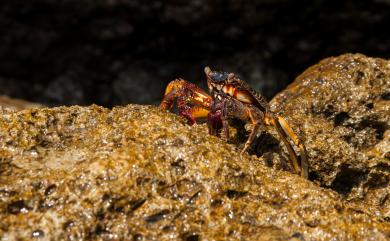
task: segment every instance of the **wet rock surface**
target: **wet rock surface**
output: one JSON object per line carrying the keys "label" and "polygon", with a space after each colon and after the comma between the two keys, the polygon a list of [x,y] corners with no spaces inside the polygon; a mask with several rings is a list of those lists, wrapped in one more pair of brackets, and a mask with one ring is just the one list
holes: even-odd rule
{"label": "wet rock surface", "polygon": [[[290,173],[265,166],[262,158],[246,155],[240,156],[237,146],[227,143],[216,137],[208,135],[206,124],[189,126],[183,118],[162,111],[152,106],[130,105],[109,110],[98,106],[45,108],[15,112],[5,109],[1,110],[0,125],[0,237],[4,240],[39,238],[43,240],[119,240],[123,239],[144,240],[221,240],[225,239],[278,240],[328,240],[332,238],[340,240],[388,240],[390,235],[390,225],[368,210],[349,205],[337,192],[322,188],[311,182]],[[314,173],[319,171],[318,164],[314,164]],[[311,156],[314,148],[309,144]]]}
{"label": "wet rock surface", "polygon": [[308,150],[312,166],[311,179],[320,185],[334,190],[350,203],[390,223],[390,97],[390,61],[377,58],[370,58],[360,54],[347,54],[338,57],[325,59],[311,67],[298,77],[287,89],[276,96],[272,102],[273,108],[287,118],[291,125],[299,129]]}

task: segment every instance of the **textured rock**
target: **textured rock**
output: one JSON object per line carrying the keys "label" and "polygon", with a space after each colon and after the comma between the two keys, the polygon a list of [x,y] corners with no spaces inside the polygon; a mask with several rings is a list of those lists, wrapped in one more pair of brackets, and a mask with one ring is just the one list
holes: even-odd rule
{"label": "textured rock", "polygon": [[[155,107],[131,105],[108,110],[97,106],[46,108],[16,112],[2,110],[0,117],[0,238],[4,240],[29,240],[33,237],[39,237],[43,240],[119,240],[123,239],[144,240],[311,240],[388,240],[390,236],[390,224],[379,219],[371,212],[351,206],[340,198],[338,193],[318,186],[291,173],[266,167],[262,159],[247,155],[240,156],[237,147],[226,143],[217,137],[209,136],[205,125],[188,126],[185,120],[173,114],[163,112]],[[319,171],[318,162],[314,167],[315,172]],[[312,145],[308,146],[312,157],[313,153]]]}
{"label": "textured rock", "polygon": [[295,80],[287,89],[276,96],[273,100],[273,107],[286,117],[292,126],[300,128],[300,132],[309,152],[310,160],[312,165],[311,179],[322,186],[330,188],[341,194],[349,203],[354,204],[362,209],[385,220],[390,221],[390,93],[390,61],[376,58],[370,58],[360,54],[347,54],[338,57],[325,59],[308,69]]}

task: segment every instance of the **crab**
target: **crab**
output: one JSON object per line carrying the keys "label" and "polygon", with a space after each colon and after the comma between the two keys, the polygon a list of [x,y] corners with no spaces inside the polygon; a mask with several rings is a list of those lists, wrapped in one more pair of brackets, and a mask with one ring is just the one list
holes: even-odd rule
{"label": "crab", "polygon": [[[204,71],[206,75],[209,94],[194,84],[180,78],[172,81],[167,85],[165,92],[164,97],[159,106],[162,110],[171,110],[176,99],[178,113],[185,117],[190,125],[195,124],[198,119],[207,119],[207,123],[210,135],[221,135],[222,139],[229,140],[229,120],[236,118],[246,122],[250,122],[253,126],[252,130],[240,154],[245,153],[250,147],[254,140],[259,129],[263,126],[270,127],[274,127],[287,149],[289,156],[289,160],[294,172],[300,174],[303,178],[308,178],[308,172],[309,166],[307,152],[305,146],[292,129],[284,118],[276,114],[271,111],[268,103],[262,95],[255,91],[244,81],[239,78],[236,74],[220,71],[212,71],[209,67],[205,67]],[[297,154],[288,139],[291,139],[294,144],[300,151],[300,158]]]}

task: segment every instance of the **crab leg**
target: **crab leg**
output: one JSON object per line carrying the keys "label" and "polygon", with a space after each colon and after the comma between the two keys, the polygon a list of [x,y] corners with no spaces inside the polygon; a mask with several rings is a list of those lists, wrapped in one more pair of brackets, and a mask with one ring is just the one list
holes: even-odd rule
{"label": "crab leg", "polygon": [[301,176],[308,178],[308,170],[309,168],[308,157],[306,149],[304,145],[300,140],[298,137],[288,124],[286,120],[283,118],[279,116],[278,115],[278,120],[280,124],[283,129],[288,135],[292,140],[297,147],[299,147],[301,154],[301,160],[300,164],[301,168]]}
{"label": "crab leg", "polygon": [[223,103],[219,101],[212,101],[212,103],[210,107],[210,110],[207,116],[207,123],[210,136],[211,135],[220,136],[221,130],[223,126],[222,121],[222,105]]}
{"label": "crab leg", "polygon": [[225,140],[229,139],[228,121],[228,117],[234,117],[243,120],[249,120],[253,124],[253,128],[241,152],[241,154],[245,153],[252,143],[255,138],[264,118],[263,112],[261,112],[258,108],[247,105],[236,99],[231,97],[225,97],[222,106],[222,113],[221,117],[222,121],[222,136]]}
{"label": "crab leg", "polygon": [[252,143],[255,138],[257,133],[260,126],[260,123],[258,122],[254,123],[253,122],[253,127],[252,131],[249,136],[248,139],[245,144],[243,150],[242,148],[241,154],[245,153]]}
{"label": "crab leg", "polygon": [[[265,124],[274,126],[282,140],[286,146],[290,156],[290,163],[293,167],[295,171],[305,178],[308,178],[308,170],[307,153],[305,148],[303,144],[299,140],[299,139],[289,126],[285,120],[281,117],[276,117],[270,113],[267,113],[265,119]],[[294,144],[300,148],[301,152],[301,162],[299,162],[296,154],[290,143],[287,139],[288,136],[293,140]]]}
{"label": "crab leg", "polygon": [[[290,158],[289,157],[290,164],[294,169],[296,173],[300,173],[301,177],[308,178],[308,162],[306,149],[305,147],[287,123],[282,117],[275,117],[271,112],[264,112],[253,106],[245,104],[231,97],[228,97],[223,99],[222,110],[222,116],[221,114],[222,123],[223,139],[229,139],[228,124],[227,117],[234,117],[243,120],[247,120],[251,122],[253,126],[253,128],[241,152],[241,154],[245,153],[252,143],[262,123],[264,123],[269,126],[274,126],[283,142],[287,148]],[[292,139],[295,145],[300,148],[301,156],[301,162],[296,153],[288,140],[288,136]]]}
{"label": "crab leg", "polygon": [[172,108],[176,99],[177,103],[179,114],[187,118],[190,125],[194,124],[196,118],[203,118],[207,117],[209,111],[208,110],[212,102],[212,98],[204,91],[195,85],[183,79],[177,79],[170,82],[166,88],[164,97],[160,104],[160,108],[164,110],[168,110]]}

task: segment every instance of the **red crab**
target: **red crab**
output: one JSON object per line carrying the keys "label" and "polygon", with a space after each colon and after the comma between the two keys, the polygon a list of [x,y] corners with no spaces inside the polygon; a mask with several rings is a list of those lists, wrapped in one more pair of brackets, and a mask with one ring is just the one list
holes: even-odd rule
{"label": "red crab", "polygon": [[[246,122],[249,122],[254,126],[241,152],[244,153],[250,146],[254,140],[260,125],[273,126],[286,146],[290,157],[290,163],[296,173],[299,173],[303,178],[308,178],[308,170],[309,166],[306,149],[304,145],[287,123],[285,119],[277,115],[271,111],[267,102],[262,95],[253,90],[249,85],[233,73],[229,73],[220,71],[212,71],[209,67],[205,67],[205,72],[210,95],[195,85],[183,79],[177,79],[170,82],[166,88],[164,97],[160,105],[161,109],[167,110],[172,108],[175,100],[177,100],[178,112],[187,119],[189,124],[193,125],[198,118],[207,118],[207,121],[210,134],[217,135],[222,131],[222,138],[228,141],[229,137],[228,119],[237,118]],[[288,140],[288,136],[300,150],[301,156],[299,158]]]}

